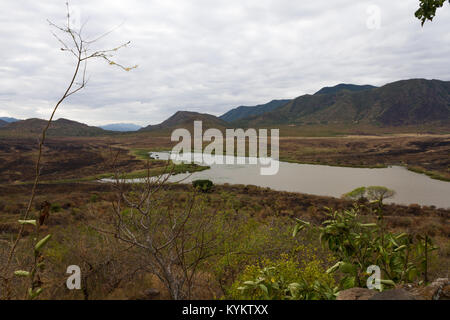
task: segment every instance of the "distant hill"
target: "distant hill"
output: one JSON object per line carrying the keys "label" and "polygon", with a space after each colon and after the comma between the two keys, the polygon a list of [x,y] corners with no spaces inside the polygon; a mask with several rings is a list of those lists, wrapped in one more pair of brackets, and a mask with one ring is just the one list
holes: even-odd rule
{"label": "distant hill", "polygon": [[273,100],[270,102],[265,104],[254,106],[241,106],[233,109],[229,111],[223,115],[218,118],[228,122],[232,122],[238,120],[252,116],[256,116],[274,110],[279,107],[286,104],[292,100]]}
{"label": "distant hill", "polygon": [[338,85],[331,87],[325,87],[315,93],[315,95],[322,94],[331,94],[340,92],[345,90],[350,91],[360,91],[372,89],[377,87],[370,85],[364,85],[344,84],[338,84]]}
{"label": "distant hill", "polygon": [[433,124],[450,126],[450,81],[412,79],[394,82],[378,88],[355,91],[343,90],[326,94],[304,95],[273,111],[241,120],[248,127],[280,125],[329,124],[371,124],[380,126],[400,126],[426,124]]}
{"label": "distant hill", "polygon": [[15,122],[20,121],[19,119],[8,117],[0,117],[0,120],[10,123],[11,122]]}
{"label": "distant hill", "polygon": [[141,126],[135,124],[127,123],[118,123],[116,124],[110,124],[102,126],[99,127],[105,130],[107,130],[121,132],[127,132],[136,131],[142,128]]}
{"label": "distant hill", "polygon": [[[74,121],[61,118],[57,120],[53,121],[48,131],[48,136],[94,136],[103,135],[109,132],[99,128],[90,126]],[[0,128],[0,133],[5,133],[14,134],[20,136],[30,134],[40,134],[48,121],[40,119],[34,118],[31,119],[23,120],[10,123]]]}
{"label": "distant hill", "polygon": [[146,127],[139,130],[140,131],[151,131],[181,128],[191,129],[193,126],[194,121],[203,121],[203,128],[216,128],[221,129],[230,125],[227,122],[215,116],[208,114],[204,114],[195,112],[183,111],[178,111],[172,116],[160,124],[156,125],[150,125]]}
{"label": "distant hill", "polygon": [[5,121],[0,119],[0,127],[2,127],[8,124],[9,123]]}

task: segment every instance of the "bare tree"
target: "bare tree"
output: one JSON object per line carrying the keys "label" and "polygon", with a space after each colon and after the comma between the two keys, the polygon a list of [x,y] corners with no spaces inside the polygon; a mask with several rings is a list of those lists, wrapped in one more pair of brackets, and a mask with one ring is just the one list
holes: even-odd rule
{"label": "bare tree", "polygon": [[[110,64],[118,67],[126,71],[129,71],[138,66],[126,67],[112,60],[115,52],[131,43],[129,41],[111,49],[103,50],[96,50],[92,49],[95,43],[100,39],[109,34],[109,32],[92,39],[86,39],[83,34],[84,24],[77,30],[70,24],[70,11],[69,4],[66,3],[67,10],[66,23],[63,27],[49,21],[50,26],[56,30],[52,33],[61,46],[61,50],[74,56],[74,71],[64,92],[61,97],[56,103],[49,119],[41,134],[39,142],[37,159],[35,165],[35,178],[32,187],[31,194],[22,219],[25,220],[29,219],[36,192],[39,182],[42,165],[43,148],[46,140],[47,132],[59,107],[67,98],[83,89],[87,83],[86,73],[88,61],[99,58],[105,60]],[[23,236],[25,225],[22,224],[8,254],[5,264],[0,272],[0,276],[5,288],[9,287],[9,281],[11,277],[12,273],[10,269],[13,257],[19,242]],[[7,296],[10,290],[4,290],[6,294],[5,298],[11,298]]]}
{"label": "bare tree", "polygon": [[198,272],[200,264],[206,259],[215,254],[213,249],[216,245],[216,236],[213,230],[215,213],[204,210],[202,202],[198,200],[199,194],[194,190],[186,200],[180,200],[175,193],[164,193],[163,189],[172,173],[169,162],[167,162],[165,173],[157,177],[151,177],[149,170],[146,178],[140,183],[130,183],[122,179],[122,175],[116,170],[114,186],[115,190],[115,199],[112,203],[112,211],[114,218],[113,229],[109,231],[102,230],[111,234],[117,238],[142,250],[147,266],[147,270],[157,276],[167,290],[172,299],[190,299],[195,278]]}

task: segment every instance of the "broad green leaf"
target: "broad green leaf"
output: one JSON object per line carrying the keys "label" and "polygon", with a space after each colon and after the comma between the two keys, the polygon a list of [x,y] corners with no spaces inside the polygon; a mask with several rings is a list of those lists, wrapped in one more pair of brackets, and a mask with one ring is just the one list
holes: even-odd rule
{"label": "broad green leaf", "polygon": [[52,236],[50,233],[49,235],[48,235],[42,239],[36,244],[35,249],[36,252],[40,251],[41,248],[49,241]]}
{"label": "broad green leaf", "polygon": [[399,247],[394,250],[396,252],[398,252],[399,251],[407,248],[407,245],[403,245]]}
{"label": "broad green leaf", "polygon": [[18,270],[14,272],[14,275],[22,277],[28,277],[30,276],[30,272],[22,270]]}
{"label": "broad green leaf", "polygon": [[356,267],[353,265],[349,263],[343,263],[339,266],[339,270],[344,273],[351,274],[355,274],[356,272]]}
{"label": "broad green leaf", "polygon": [[268,297],[268,291],[267,287],[263,284],[260,284],[259,286],[264,292]]}
{"label": "broad green leaf", "polygon": [[395,286],[395,282],[391,280],[382,280],[384,279],[380,280],[381,284],[392,286]]}
{"label": "broad green leaf", "polygon": [[37,220],[18,220],[19,223],[24,225],[27,224],[34,225],[35,227],[37,226],[36,221]]}
{"label": "broad green leaf", "polygon": [[377,224],[375,223],[370,223],[366,224],[361,224],[361,227],[377,227]]}
{"label": "broad green leaf", "polygon": [[326,271],[327,275],[328,274],[335,272],[340,266],[343,262],[339,262],[337,263],[333,266],[327,270]]}

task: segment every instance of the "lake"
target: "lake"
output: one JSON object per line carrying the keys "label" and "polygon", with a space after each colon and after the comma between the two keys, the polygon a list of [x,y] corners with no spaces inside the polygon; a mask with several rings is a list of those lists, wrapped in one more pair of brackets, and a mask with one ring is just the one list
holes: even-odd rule
{"label": "lake", "polygon": [[[387,203],[431,205],[442,208],[450,208],[450,183],[432,179],[425,175],[412,172],[401,166],[394,166],[386,168],[354,168],[291,163],[280,161],[278,174],[270,176],[264,176],[260,174],[260,164],[255,165],[247,164],[222,165],[216,164],[210,165],[210,170],[186,174],[181,174],[170,177],[169,181],[174,182],[184,180],[180,183],[190,183],[194,180],[201,179],[208,179],[217,184],[234,184],[253,185],[263,187],[268,187],[274,190],[281,191],[296,192],[316,195],[337,197],[360,186],[384,186],[397,192],[393,198],[384,200]],[[167,160],[170,154],[166,152],[152,152],[150,156],[163,160]]]}

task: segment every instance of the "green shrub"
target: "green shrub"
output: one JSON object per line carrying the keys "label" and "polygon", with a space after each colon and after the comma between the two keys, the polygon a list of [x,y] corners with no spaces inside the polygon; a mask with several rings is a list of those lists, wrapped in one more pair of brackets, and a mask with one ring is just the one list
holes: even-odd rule
{"label": "green shrub", "polygon": [[368,187],[360,187],[353,190],[343,195],[342,194],[342,198],[349,200],[360,201],[364,200],[375,201],[379,201],[377,200],[383,201],[384,199],[391,198],[395,195],[395,191],[382,186],[370,186]]}
{"label": "green shrub", "polygon": [[61,210],[61,205],[57,203],[53,203],[52,205],[51,203],[51,212],[56,213],[56,212],[60,212]]}
{"label": "green shrub", "polygon": [[414,282],[422,274],[426,277],[430,252],[437,249],[432,243],[431,238],[412,235],[406,233],[396,234],[387,231],[383,222],[382,205],[380,200],[376,210],[378,216],[377,223],[365,223],[358,217],[363,206],[355,204],[353,208],[341,211],[332,210],[328,208],[328,220],[324,221],[321,226],[314,226],[307,222],[299,220],[294,230],[294,236],[302,229],[307,228],[318,233],[321,243],[329,249],[340,261],[326,271],[331,274],[339,271],[343,276],[341,280],[341,289],[348,289],[356,286],[360,287],[365,286],[368,277],[367,268],[372,265],[379,266],[381,270],[382,284],[390,286],[400,283]]}
{"label": "green shrub", "polygon": [[209,180],[196,180],[192,182],[193,187],[199,191],[203,193],[210,193],[212,190],[213,186],[213,182]]}
{"label": "green shrub", "polygon": [[286,254],[282,254],[280,258],[274,261],[269,259],[265,259],[259,263],[247,266],[236,282],[232,286],[229,292],[229,298],[234,299],[243,300],[331,300],[336,298],[337,289],[334,285],[334,280],[321,266],[322,262],[315,257],[312,260],[299,262],[294,258]]}
{"label": "green shrub", "polygon": [[97,202],[99,198],[97,194],[92,194],[89,201],[92,203],[93,203]]}

